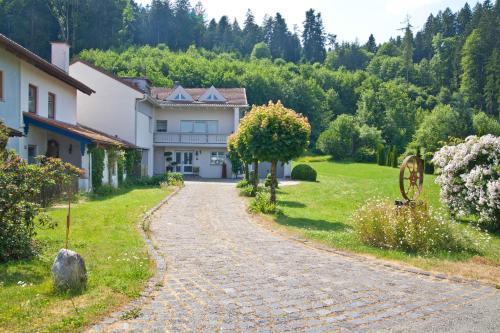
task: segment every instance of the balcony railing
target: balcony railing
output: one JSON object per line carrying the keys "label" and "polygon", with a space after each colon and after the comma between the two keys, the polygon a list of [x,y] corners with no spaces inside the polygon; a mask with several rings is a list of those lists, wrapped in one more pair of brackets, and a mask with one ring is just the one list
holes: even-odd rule
{"label": "balcony railing", "polygon": [[154,143],[181,144],[212,144],[223,145],[227,144],[227,139],[230,134],[205,134],[183,133],[161,132],[154,132]]}

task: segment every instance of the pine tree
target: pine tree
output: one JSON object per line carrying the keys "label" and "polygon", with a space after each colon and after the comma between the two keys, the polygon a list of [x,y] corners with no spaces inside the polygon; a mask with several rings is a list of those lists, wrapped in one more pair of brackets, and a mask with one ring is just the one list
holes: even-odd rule
{"label": "pine tree", "polygon": [[366,44],[365,43],[365,47],[367,51],[372,53],[375,54],[377,50],[377,45],[373,34],[370,34],[369,38]]}
{"label": "pine tree", "polygon": [[243,54],[248,55],[251,53],[255,44],[262,40],[262,37],[260,28],[255,22],[255,18],[253,14],[250,9],[247,12],[243,30],[243,41],[242,50]]}
{"label": "pine tree", "polygon": [[496,48],[492,53],[487,62],[486,67],[486,81],[484,91],[484,97],[485,103],[486,113],[496,117],[500,116],[499,115],[500,99],[500,52]]}
{"label": "pine tree", "polygon": [[315,10],[311,9],[306,12],[306,19],[304,22],[304,28],[302,36],[303,42],[303,50],[304,56],[306,60],[312,63],[317,62],[323,63],[326,56],[326,52],[325,47],[326,37],[322,20],[321,13],[315,14]]}
{"label": "pine tree", "polygon": [[405,32],[403,40],[403,57],[406,74],[406,81],[409,82],[409,77],[410,73],[413,68],[413,34],[411,28],[412,27],[409,21],[409,18],[407,18],[406,26],[404,29]]}
{"label": "pine tree", "polygon": [[277,13],[273,21],[273,25],[271,34],[269,42],[269,47],[273,58],[285,58],[286,45],[288,37],[289,32],[285,21],[279,12]]}

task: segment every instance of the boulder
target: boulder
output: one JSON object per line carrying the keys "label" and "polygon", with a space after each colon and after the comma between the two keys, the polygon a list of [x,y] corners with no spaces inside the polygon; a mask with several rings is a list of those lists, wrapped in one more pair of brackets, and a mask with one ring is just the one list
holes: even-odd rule
{"label": "boulder", "polygon": [[87,280],[86,266],[83,258],[76,252],[66,249],[61,249],[58,254],[54,262],[52,269],[54,284],[56,289],[64,291],[65,290],[80,290],[85,288]]}

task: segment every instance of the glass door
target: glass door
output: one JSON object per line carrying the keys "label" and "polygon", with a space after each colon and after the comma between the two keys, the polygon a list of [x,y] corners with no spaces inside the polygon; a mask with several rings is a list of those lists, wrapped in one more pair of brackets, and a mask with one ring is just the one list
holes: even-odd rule
{"label": "glass door", "polygon": [[180,172],[184,174],[192,174],[193,172],[193,152],[191,151],[179,151],[175,152],[175,163],[176,161],[175,170],[176,172]]}

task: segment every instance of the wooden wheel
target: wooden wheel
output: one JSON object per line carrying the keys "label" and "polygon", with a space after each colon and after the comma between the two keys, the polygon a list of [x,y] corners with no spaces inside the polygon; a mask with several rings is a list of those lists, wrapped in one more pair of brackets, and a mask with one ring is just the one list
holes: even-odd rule
{"label": "wooden wheel", "polygon": [[415,201],[419,196],[422,190],[424,174],[423,169],[423,163],[420,157],[414,155],[410,155],[405,158],[400,167],[400,190],[402,195],[405,200],[410,201]]}

